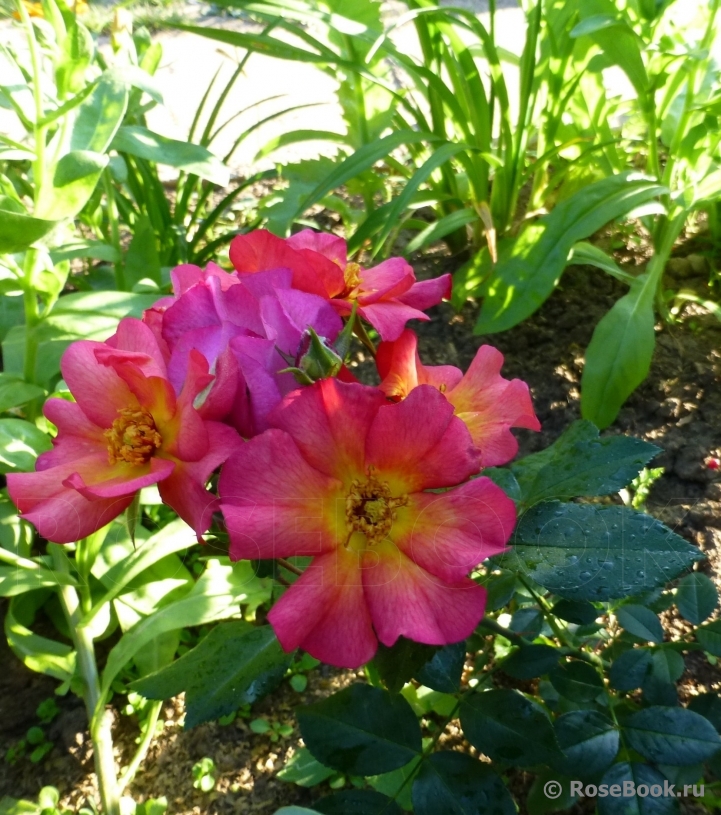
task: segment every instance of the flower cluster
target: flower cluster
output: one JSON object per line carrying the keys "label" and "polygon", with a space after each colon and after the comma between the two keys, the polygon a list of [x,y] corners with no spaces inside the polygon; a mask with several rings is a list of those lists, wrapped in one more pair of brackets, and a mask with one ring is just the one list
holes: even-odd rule
{"label": "flower cluster", "polygon": [[[471,634],[483,615],[486,590],[468,576],[485,558],[504,550],[515,523],[515,504],[489,479],[479,475],[482,468],[508,462],[518,448],[510,427],[539,428],[525,383],[501,377],[502,354],[483,345],[466,374],[451,366],[425,367],[418,356],[416,335],[405,327],[409,319],[428,319],[424,311],[450,294],[450,276],[418,283],[407,262],[394,257],[369,270],[347,260],[344,240],[307,229],[285,240],[261,230],[234,238],[229,251],[234,271],[185,265],[172,270],[173,292],[138,319],[123,318],[115,335],[103,343],[82,341],[70,345],[62,360],[62,374],[75,401],[53,398],[46,403],[45,415],[59,429],[52,450],[38,457],[35,473],[8,475],[8,489],[20,512],[49,541],[70,542],[91,534],[128,508],[141,488],[157,483],[161,498],[202,537],[220,510],[228,530],[231,559],[312,558],[308,566],[272,607],[268,618],[285,650],[302,647],[321,661],[354,668],[372,658],[379,641],[390,646],[401,636],[434,646],[459,641]],[[380,387],[359,384],[344,365],[353,329],[365,336],[363,319],[382,337],[376,355]],[[207,489],[210,476],[220,467],[217,495]]]}

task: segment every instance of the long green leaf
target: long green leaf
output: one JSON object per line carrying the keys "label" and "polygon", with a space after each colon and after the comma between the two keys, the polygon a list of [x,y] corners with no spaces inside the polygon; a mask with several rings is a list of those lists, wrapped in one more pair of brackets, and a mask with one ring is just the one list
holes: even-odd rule
{"label": "long green leaf", "polygon": [[630,172],[601,180],[578,192],[525,231],[513,244],[507,244],[489,281],[485,286],[485,298],[474,332],[478,334],[493,333],[509,329],[531,315],[547,298],[558,283],[574,243],[592,234],[609,222],[624,215],[643,203],[663,193],[665,189],[652,179]]}
{"label": "long green leaf", "polygon": [[474,209],[465,208],[451,213],[431,224],[412,239],[406,247],[404,254],[408,255],[413,253],[457,230],[479,219]]}
{"label": "long green leaf", "polygon": [[649,371],[655,344],[653,295],[655,290],[648,283],[648,275],[643,275],[632,284],[630,292],[616,302],[612,308],[597,325],[586,353],[582,382],[582,415],[602,429],[612,423],[625,400],[646,377]]}
{"label": "long green leaf", "polygon": [[437,141],[437,137],[430,133],[416,132],[408,130],[397,132],[375,140],[358,150],[346,159],[315,188],[301,203],[296,212],[296,218],[316,203],[328,193],[336,189],[365,170],[369,169],[376,163],[401,145],[416,144],[428,141]]}
{"label": "long green leaf", "polygon": [[339,145],[347,144],[347,137],[343,134],[330,131],[326,131],[309,129],[298,130],[284,133],[269,140],[257,153],[254,160],[257,161],[277,150],[281,148],[289,145],[307,141],[328,141]]}
{"label": "long green leaf", "polygon": [[210,560],[207,570],[188,595],[182,599],[162,608],[139,622],[126,633],[110,652],[102,677],[100,699],[104,699],[117,675],[142,647],[163,633],[186,627],[195,626],[234,616],[240,612],[239,604],[251,600],[259,591],[259,584],[249,563],[245,562],[234,568]]}
{"label": "long green leaf", "polygon": [[229,170],[216,156],[204,147],[164,137],[141,126],[122,126],[115,136],[112,147],[117,150],[148,161],[168,165],[206,179],[220,186],[226,186],[229,180]]}
{"label": "long green leaf", "polygon": [[108,603],[115,599],[131,581],[151,566],[168,555],[183,551],[197,542],[192,530],[181,519],[176,519],[143,542],[130,557],[115,564],[103,575],[103,582],[111,587],[93,606],[91,610],[84,616],[81,624],[85,626],[89,625],[97,613]]}
{"label": "long green leaf", "polygon": [[468,149],[467,145],[448,142],[436,149],[423,165],[417,170],[406,184],[400,195],[396,198],[388,212],[385,222],[374,242],[372,256],[377,254],[385,241],[395,227],[398,219],[407,207],[412,197],[422,183],[426,181],[433,171],[437,169],[459,153]]}
{"label": "long green leaf", "polygon": [[208,28],[177,23],[172,25],[173,28],[202,36],[217,41],[238,47],[245,48],[267,56],[299,62],[324,63],[331,63],[351,67],[352,63],[342,59],[328,49],[324,49],[321,53],[314,53],[305,49],[287,43],[277,38],[262,34],[252,34],[222,29]]}

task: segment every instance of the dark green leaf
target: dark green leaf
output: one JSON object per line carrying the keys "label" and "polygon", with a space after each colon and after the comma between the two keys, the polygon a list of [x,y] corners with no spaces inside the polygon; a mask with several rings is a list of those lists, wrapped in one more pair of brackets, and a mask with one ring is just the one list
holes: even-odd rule
{"label": "dark green leaf", "polygon": [[483,584],[486,588],[488,593],[486,607],[486,611],[494,611],[507,605],[513,598],[518,580],[514,572],[506,570],[501,570],[500,574],[492,573],[487,576]]}
{"label": "dark green leaf", "polygon": [[335,774],[335,770],[329,768],[317,761],[305,746],[297,749],[281,770],[277,774],[278,778],[288,783],[293,783],[305,787],[313,787]]}
{"label": "dark green leaf", "polygon": [[139,126],[123,125],[117,132],[112,144],[113,149],[153,162],[171,166],[188,173],[194,174],[220,186],[226,186],[229,181],[229,170],[217,157],[206,148],[198,145],[165,137]]}
{"label": "dark green leaf", "polygon": [[648,375],[655,345],[654,286],[650,284],[650,278],[644,273],[633,283],[629,292],[617,301],[596,327],[586,353],[581,385],[581,405],[583,417],[592,421],[603,429],[613,422],[626,399]]}
{"label": "dark green leaf", "polygon": [[422,764],[412,788],[412,798],[415,815],[478,815],[482,813],[490,815],[515,815],[516,809],[514,802],[500,777],[487,765],[467,754],[456,752],[437,752]]}
{"label": "dark green leaf", "polygon": [[513,631],[526,639],[531,640],[535,639],[540,633],[543,627],[544,621],[543,615],[539,608],[534,606],[518,609],[512,616],[509,628]]}
{"label": "dark green leaf", "polygon": [[721,620],[716,620],[700,627],[696,631],[696,638],[705,650],[709,653],[716,656],[721,657]]}
{"label": "dark green leaf", "polygon": [[434,647],[422,644],[400,637],[393,646],[388,647],[379,642],[378,649],[373,661],[383,682],[391,693],[398,693],[403,687],[432,656],[434,652]]}
{"label": "dark green leaf", "polygon": [[564,756],[556,765],[560,771],[571,778],[585,780],[603,772],[612,764],[618,752],[620,742],[619,733],[610,719],[601,713],[591,710],[578,710],[561,715],[554,724],[557,739]]}
{"label": "dark green leaf", "polygon": [[497,486],[501,487],[507,495],[515,501],[521,501],[521,490],[513,472],[509,469],[505,468],[496,467],[494,468],[487,468],[483,470],[483,476],[490,478]]}
{"label": "dark green leaf", "polygon": [[371,775],[385,773],[404,766],[421,751],[421,731],[415,715],[406,700],[401,695],[393,695],[382,689],[361,684],[355,684],[319,702],[297,709],[297,716],[305,744],[317,760],[338,770],[358,775]]}
{"label": "dark green leaf", "polygon": [[652,662],[652,656],[650,651],[644,648],[634,648],[620,654],[614,661],[611,667],[609,675],[610,683],[613,688],[620,691],[631,691],[641,687],[651,668]]}
{"label": "dark green leaf", "polygon": [[651,762],[680,766],[689,765],[702,762],[716,753],[721,747],[721,739],[712,724],[702,716],[684,708],[654,706],[638,711],[625,722],[624,733],[629,745]]}
{"label": "dark green leaf", "polygon": [[26,472],[34,469],[36,459],[39,454],[51,449],[52,444],[49,436],[40,430],[32,423],[16,418],[0,419],[0,473],[6,473],[15,471]]}
{"label": "dark green leaf", "polygon": [[617,609],[615,613],[620,625],[632,635],[648,642],[659,643],[663,642],[664,634],[660,619],[649,609],[643,606],[634,604],[628,604]]}
{"label": "dark green leaf", "polygon": [[456,693],[460,688],[460,683],[466,656],[465,640],[463,642],[447,645],[437,650],[430,660],[425,663],[415,675],[416,679],[425,686],[442,693]]}
{"label": "dark green leaf", "polygon": [[718,595],[715,585],[708,576],[699,572],[694,572],[681,579],[675,597],[676,604],[682,616],[694,625],[698,625],[708,618],[718,605]]}
{"label": "dark green leaf", "polygon": [[654,180],[630,172],[603,179],[585,187],[555,208],[524,232],[500,257],[494,273],[486,286],[482,310],[474,330],[478,334],[493,333],[509,329],[529,316],[544,302],[554,289],[565,267],[570,251],[575,243],[591,235],[602,227],[662,193],[664,189]]}
{"label": "dark green leaf", "polygon": [[506,569],[512,565],[528,574],[536,583],[567,599],[602,601],[636,594],[667,583],[701,557],[700,552],[658,521],[644,514],[622,506],[601,507],[590,504],[564,504],[553,501],[536,505],[522,516],[516,529],[511,552],[500,556],[499,560]]}
{"label": "dark green leaf", "polygon": [[703,716],[711,722],[719,733],[721,733],[721,699],[717,693],[704,693],[692,697],[688,705],[688,709]]}
{"label": "dark green leaf", "polygon": [[558,756],[558,749],[552,725],[544,709],[537,703],[514,690],[506,689],[494,689],[489,691],[469,693],[463,697],[460,714],[461,724],[466,738],[479,750],[494,760],[521,766],[528,766],[551,761]]}
{"label": "dark green leaf", "polygon": [[270,626],[256,627],[240,621],[234,621],[217,625],[196,647],[169,666],[133,684],[135,690],[150,699],[167,699],[185,690],[186,694],[186,729],[227,715],[242,705],[254,702],[278,685],[283,677],[292,657],[283,652]]}
{"label": "dark green leaf", "polygon": [[526,646],[522,646],[511,654],[501,665],[502,670],[508,675],[518,679],[527,680],[546,674],[556,666],[561,655],[558,650],[550,646],[541,644],[533,644]]}
{"label": "dark green leaf", "polygon": [[652,658],[652,675],[655,680],[669,684],[675,683],[682,675],[685,669],[685,664],[683,656],[671,648],[660,648],[654,651]]}
{"label": "dark green leaf", "polygon": [[678,693],[675,684],[662,680],[657,679],[652,671],[645,679],[642,687],[643,697],[643,701],[646,706],[656,706],[672,708],[679,705]]}
{"label": "dark green leaf", "polygon": [[640,439],[628,436],[607,436],[599,439],[599,430],[591,421],[576,421],[548,448],[514,463],[510,466],[519,486],[523,503],[530,505],[549,499],[564,499],[582,496],[595,496],[613,494],[629,484],[650,460],[660,452],[659,448]]}
{"label": "dark green leaf", "polygon": [[601,614],[598,609],[589,602],[584,601],[561,600],[552,607],[552,613],[559,618],[570,623],[578,625],[588,625],[594,622]]}
{"label": "dark green leaf", "polygon": [[578,702],[590,702],[602,693],[604,688],[603,681],[599,673],[588,663],[578,660],[573,660],[559,665],[549,673],[549,679],[558,693],[568,699]]}
{"label": "dark green leaf", "polygon": [[631,782],[635,789],[642,784],[649,788],[654,785],[664,788],[664,776],[648,764],[623,762],[613,765],[606,773],[600,783],[610,788],[616,786],[620,788],[620,795],[609,795],[597,798],[599,815],[675,815],[680,811],[676,797],[667,796],[655,797],[649,796],[623,795],[624,783]]}
{"label": "dark green leaf", "polygon": [[343,790],[316,801],[314,805],[317,811],[323,815],[402,815],[403,811],[391,798],[373,790]]}

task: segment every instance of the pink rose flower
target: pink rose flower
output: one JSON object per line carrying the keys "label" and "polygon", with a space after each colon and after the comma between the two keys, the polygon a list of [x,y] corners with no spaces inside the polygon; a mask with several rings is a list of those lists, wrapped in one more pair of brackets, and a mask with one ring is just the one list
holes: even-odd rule
{"label": "pink rose flower", "polygon": [[474,443],[481,452],[481,467],[500,466],[514,458],[518,450],[518,442],[510,431],[510,427],[521,427],[537,431],[542,428],[534,412],[528,385],[519,379],[509,381],[500,375],[504,359],[502,354],[491,346],[485,345],[480,348],[466,373],[453,366],[423,366],[417,351],[417,335],[407,329],[394,343],[380,343],[376,357],[376,364],[382,380],[380,388],[390,399],[403,400],[419,385],[429,385],[441,391],[453,407],[457,416],[467,425]]}
{"label": "pink rose flower", "polygon": [[287,239],[282,239],[262,229],[234,238],[230,246],[230,259],[243,280],[255,273],[282,268],[292,271],[292,287],[326,298],[341,316],[349,315],[355,302],[358,307],[358,313],[378,331],[383,340],[396,340],[409,319],[429,320],[424,311],[450,296],[451,276],[447,274],[428,281],[417,282],[412,268],[403,258],[390,258],[370,270],[347,260],[346,241],[333,235],[306,229]]}
{"label": "pink rose flower", "polygon": [[[373,657],[379,640],[389,647],[401,636],[437,646],[462,640],[474,630],[484,613],[486,590],[466,575],[487,557],[503,551],[516,522],[514,503],[487,477],[461,484],[478,471],[478,457],[468,430],[439,391],[421,385],[401,403],[389,403],[378,389],[327,379],[288,395],[269,417],[270,429],[244,444],[223,468],[218,489],[231,541],[231,559],[311,556],[311,564],[273,607],[268,617],[285,651],[301,647],[322,661],[353,669]],[[456,487],[440,493],[428,491]]]}
{"label": "pink rose flower", "polygon": [[168,378],[165,360],[151,330],[139,320],[127,317],[121,321],[116,334],[105,343],[82,341],[73,343],[62,356],[61,371],[76,402],[56,398],[48,400],[44,409],[45,416],[59,428],[53,449],[38,456],[35,473],[11,474],[7,476],[9,493],[24,518],[34,524],[43,537],[63,544],[86,537],[111,521],[128,507],[139,489],[157,483],[162,499],[201,536],[209,528],[218,500],[204,488],[211,473],[242,443],[235,431],[224,424],[204,420],[193,406],[196,396],[214,380],[203,357],[192,351],[183,387],[177,396]]}
{"label": "pink rose flower", "polygon": [[285,394],[298,387],[293,375],[278,373],[289,366],[285,357],[296,358],[307,329],[311,325],[319,334],[332,342],[342,329],[342,321],[324,298],[291,288],[291,272],[286,269],[276,269],[241,280],[236,273],[228,274],[212,263],[204,270],[192,265],[179,266],[171,272],[175,296],[165,298],[145,313],[144,320],[153,330],[166,355],[169,377],[177,392],[183,387],[191,351],[200,352],[217,378],[197,408],[205,418],[229,421],[245,436],[249,437],[265,429],[265,416]]}

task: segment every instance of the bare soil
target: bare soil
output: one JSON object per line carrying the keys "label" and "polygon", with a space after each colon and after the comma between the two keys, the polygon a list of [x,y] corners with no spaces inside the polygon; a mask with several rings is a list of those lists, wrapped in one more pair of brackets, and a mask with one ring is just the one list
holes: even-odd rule
{"label": "bare soil", "polygon": [[[719,583],[721,531],[721,471],[709,468],[708,461],[721,455],[721,326],[712,317],[691,313],[682,324],[658,327],[656,352],[649,378],[632,396],[609,432],[633,434],[649,440],[664,450],[653,464],[666,470],[654,486],[646,508],[703,551],[707,558],[700,566]],[[465,369],[482,343],[492,343],[506,355],[505,376],[522,378],[530,384],[542,432],[519,431],[521,455],[540,450],[555,440],[571,421],[579,418],[579,385],[584,352],[596,323],[624,291],[624,287],[598,270],[582,267],[569,268],[556,292],[532,318],[505,334],[482,338],[471,335],[477,309],[471,302],[457,315],[446,303],[432,311],[431,322],[418,325],[421,356],[427,364],[453,364]],[[165,724],[130,792],[140,799],[167,795],[171,814],[244,813],[271,815],[283,804],[311,805],[319,793],[281,782],[275,775],[299,743],[299,731],[272,744],[267,735],[254,734],[242,718],[226,726],[211,723],[186,732],[177,725],[182,712],[182,698],[167,704],[163,718]],[[47,730],[55,747],[37,766],[24,757],[12,765],[0,759],[0,794],[31,798],[47,783],[61,788],[63,804],[75,810],[95,788],[84,709],[72,695],[58,700],[62,712]],[[30,672],[11,654],[0,637],[0,757],[33,726],[37,704],[54,693],[55,681]],[[325,667],[310,673],[307,691],[298,695],[285,681],[279,691],[254,706],[253,716],[295,725],[294,706],[331,693],[355,679],[353,672],[336,672]],[[711,666],[699,652],[686,657],[686,672],[680,682],[684,695],[721,689],[721,669]],[[668,282],[708,294],[708,274],[702,264],[683,261],[670,265],[677,277]],[[206,755],[216,763],[218,783],[214,792],[206,794],[192,788],[192,765]],[[138,730],[131,718],[116,712],[116,728],[120,763],[128,762]],[[457,263],[440,253],[424,257],[416,266],[422,278],[452,270]],[[512,785],[522,803],[532,778],[520,772]],[[677,638],[686,624],[672,615],[666,621],[669,636]],[[464,747],[452,724],[449,746]]]}

